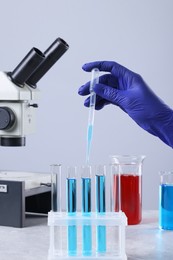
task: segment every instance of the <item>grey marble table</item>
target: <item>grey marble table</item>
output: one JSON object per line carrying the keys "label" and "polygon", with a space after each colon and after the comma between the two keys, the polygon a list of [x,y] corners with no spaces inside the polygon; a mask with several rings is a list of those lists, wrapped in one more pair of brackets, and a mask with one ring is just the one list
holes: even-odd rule
{"label": "grey marble table", "polygon": [[158,226],[158,211],[144,211],[143,214],[143,219],[141,224],[139,225],[129,226],[127,227],[126,236],[126,251],[128,258],[128,260],[139,260],[143,259],[148,260],[173,260],[173,231],[170,231],[160,230]]}
{"label": "grey marble table", "polygon": [[[6,227],[0,226],[0,260],[47,260],[48,251],[49,245],[49,228],[47,225],[47,217],[31,217],[27,219],[27,226],[21,229],[17,228]],[[141,225],[127,226],[126,231],[126,251],[128,260],[138,260],[142,259],[153,260],[161,259],[165,260],[169,260],[173,259],[173,231],[163,231],[158,228],[158,211],[143,211],[143,219]]]}

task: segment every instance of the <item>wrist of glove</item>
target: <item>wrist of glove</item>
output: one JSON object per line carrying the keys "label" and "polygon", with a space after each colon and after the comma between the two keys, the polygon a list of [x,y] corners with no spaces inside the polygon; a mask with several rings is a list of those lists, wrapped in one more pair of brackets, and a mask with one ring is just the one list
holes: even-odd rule
{"label": "wrist of glove", "polygon": [[161,112],[157,117],[158,120],[157,121],[154,119],[149,122],[147,131],[152,134],[160,138],[162,141],[168,145],[173,148],[173,111],[171,108],[167,107],[166,110]]}

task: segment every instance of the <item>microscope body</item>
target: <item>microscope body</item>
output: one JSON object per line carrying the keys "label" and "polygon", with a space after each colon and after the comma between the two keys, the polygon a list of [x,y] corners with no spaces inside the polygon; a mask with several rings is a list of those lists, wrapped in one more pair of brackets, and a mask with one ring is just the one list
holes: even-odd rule
{"label": "microscope body", "polygon": [[24,58],[12,72],[0,72],[0,146],[25,146],[26,135],[34,133],[35,129],[35,121],[36,108],[39,106],[35,102],[38,100],[40,91],[37,88],[37,83],[66,51],[69,47],[67,43],[61,38],[57,38],[48,48],[43,54],[38,48],[32,48],[28,54]]}
{"label": "microscope body", "polygon": [[6,72],[0,72],[0,141],[2,146],[25,146],[25,136],[34,132],[35,128],[35,115],[37,104],[35,103],[39,97],[39,90],[31,88],[29,85],[25,84],[21,87],[15,84],[10,78]]}

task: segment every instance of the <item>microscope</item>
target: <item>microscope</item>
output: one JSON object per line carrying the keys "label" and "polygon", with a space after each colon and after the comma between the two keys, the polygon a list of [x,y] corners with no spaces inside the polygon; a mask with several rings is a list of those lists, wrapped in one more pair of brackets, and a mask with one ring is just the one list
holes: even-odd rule
{"label": "microscope", "polygon": [[37,83],[47,72],[66,51],[68,50],[69,46],[62,38],[57,38],[48,48],[45,52],[41,52],[38,48],[33,47],[23,59],[12,72],[0,72],[0,146],[10,147],[15,146],[21,147],[26,145],[26,135],[33,133],[35,128],[35,111],[38,106],[37,101],[39,97],[39,91],[37,88]]}

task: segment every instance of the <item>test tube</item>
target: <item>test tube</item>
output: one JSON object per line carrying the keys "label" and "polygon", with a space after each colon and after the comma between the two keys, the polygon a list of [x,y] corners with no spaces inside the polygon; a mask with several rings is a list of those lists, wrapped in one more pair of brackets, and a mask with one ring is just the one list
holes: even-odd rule
{"label": "test tube", "polygon": [[[96,182],[96,210],[97,214],[105,214],[106,209],[105,186],[105,185],[106,165],[99,165],[96,170],[96,176],[95,174]],[[100,253],[105,253],[106,251],[106,227],[104,226],[99,226],[101,225],[97,226],[97,252]]]}
{"label": "test tube", "polygon": [[[77,215],[76,214],[77,196],[76,187],[77,183],[76,176],[76,167],[70,166],[72,167],[68,167],[68,170],[66,182],[66,188],[67,196],[66,194],[67,202],[67,209],[68,215],[73,216]],[[77,229],[75,225],[71,225],[69,226],[68,227],[68,253],[71,257],[72,256],[76,255],[77,251]]]}
{"label": "test tube", "polygon": [[111,163],[110,167],[111,172],[110,189],[110,204],[111,202],[110,208],[112,212],[120,212],[121,210],[121,189],[120,191],[121,186],[120,181],[121,181],[120,176],[119,165],[115,164],[113,159],[111,157]]}
{"label": "test tube", "polygon": [[[61,214],[61,165],[59,164],[54,164],[50,166],[51,168],[51,207],[53,214]],[[56,225],[50,227],[50,234],[52,239],[53,249],[54,252],[58,252],[59,255],[63,255],[62,242],[62,226],[56,226]]]}
{"label": "test tube", "polygon": [[59,164],[54,164],[52,165],[51,166],[51,184],[52,182],[51,202],[52,205],[51,206],[53,212],[61,212],[61,165]]}
{"label": "test tube", "polygon": [[[81,179],[82,181],[82,212],[83,216],[88,216],[89,218],[91,211],[91,166],[87,166],[89,165],[82,167]],[[85,257],[86,256],[91,255],[92,251],[92,230],[91,225],[83,225],[82,232],[82,247],[83,245],[82,252]]]}

